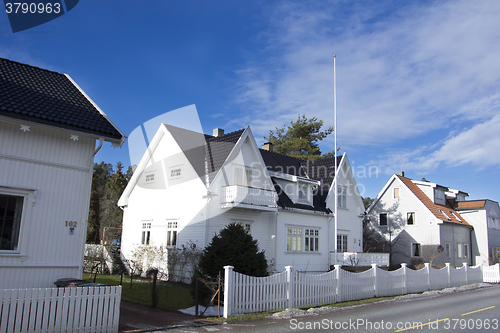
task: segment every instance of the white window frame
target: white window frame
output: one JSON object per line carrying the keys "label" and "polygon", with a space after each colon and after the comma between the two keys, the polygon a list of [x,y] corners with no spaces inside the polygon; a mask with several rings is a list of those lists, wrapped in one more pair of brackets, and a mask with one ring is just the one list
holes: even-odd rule
{"label": "white window frame", "polygon": [[338,234],[337,237],[337,252],[339,253],[348,252],[348,235],[346,234]]}
{"label": "white window frame", "polygon": [[178,234],[178,220],[176,219],[167,219],[167,226],[166,243],[165,243],[167,247],[175,247],[177,246]]}
{"label": "white window frame", "polygon": [[21,254],[23,246],[22,247],[23,234],[26,217],[30,213],[30,209],[34,203],[34,197],[36,193],[36,190],[14,188],[0,187],[0,194],[5,195],[11,196],[22,197],[23,199],[19,220],[19,225],[17,233],[17,243],[13,250],[0,250],[0,256],[3,254]]}
{"label": "white window frame", "polygon": [[251,221],[236,220],[232,222],[234,223],[242,226],[247,234],[251,235],[252,225],[252,221]]}
{"label": "white window frame", "polygon": [[[406,224],[410,226],[412,226],[416,225],[416,213],[414,212],[407,212],[407,219]],[[410,216],[412,216],[412,222],[411,224],[407,222],[410,220]]]}
{"label": "white window frame", "polygon": [[151,239],[151,229],[152,221],[150,220],[142,220],[141,223],[142,223],[141,234],[141,245],[150,245]]}
{"label": "white window frame", "polygon": [[[414,258],[421,258],[422,256],[422,248],[420,243],[413,242],[412,244],[411,242],[411,257]],[[417,252],[418,250],[418,254],[416,254]]]}
{"label": "white window frame", "polygon": [[347,209],[347,186],[339,185],[338,186],[337,190],[338,202],[338,208],[342,208]]}
{"label": "white window frame", "polygon": [[396,199],[400,199],[400,187],[394,187],[393,190],[393,198]]}
{"label": "white window frame", "polygon": [[[286,252],[295,253],[319,253],[320,239],[319,241],[321,228],[315,227],[297,226],[291,225],[286,226],[287,235]],[[311,242],[315,243],[313,247],[310,246]]]}

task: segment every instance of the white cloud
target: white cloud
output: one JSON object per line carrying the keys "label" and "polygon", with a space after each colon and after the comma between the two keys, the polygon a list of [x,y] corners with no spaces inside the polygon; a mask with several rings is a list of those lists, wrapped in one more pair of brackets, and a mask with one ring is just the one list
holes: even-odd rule
{"label": "white cloud", "polygon": [[337,54],[338,140],[352,144],[384,144],[414,138],[438,129],[448,130],[452,127],[460,132],[487,119],[498,111],[500,98],[497,89],[500,78],[500,34],[500,2],[493,1],[477,2],[466,1],[412,2],[388,1],[381,4],[377,1],[369,5],[338,1],[329,3],[297,2],[278,5],[269,14],[272,30],[260,33],[268,39],[261,52],[256,54],[239,73],[240,83],[236,98],[245,114],[234,121],[242,125],[250,124],[256,135],[266,135],[270,129],[287,124],[300,113],[325,120],[326,125],[333,125],[333,55]]}
{"label": "white cloud", "polygon": [[500,165],[500,129],[500,114],[484,122],[476,125],[469,129],[450,137],[443,142],[432,146],[421,146],[415,149],[399,150],[393,150],[386,153],[377,161],[371,161],[369,164],[378,166],[384,174],[392,174],[396,170],[413,171],[420,174],[425,174],[430,173],[443,166],[452,167],[457,167],[466,164],[471,165],[479,169]]}

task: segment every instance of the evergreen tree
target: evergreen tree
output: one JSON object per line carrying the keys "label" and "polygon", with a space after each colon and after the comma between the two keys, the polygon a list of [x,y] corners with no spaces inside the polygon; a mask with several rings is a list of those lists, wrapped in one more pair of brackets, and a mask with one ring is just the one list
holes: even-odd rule
{"label": "evergreen tree", "polygon": [[235,223],[231,223],[221,230],[221,232],[213,237],[210,244],[204,249],[199,266],[199,275],[205,279],[213,279],[218,275],[219,271],[223,271],[223,267],[229,265],[234,266],[234,271],[251,276],[267,276],[267,261],[263,250],[259,252],[256,240],[244,230],[243,226]]}
{"label": "evergreen tree", "polygon": [[321,131],[321,127],[323,126],[323,121],[316,118],[307,119],[305,115],[299,115],[297,121],[291,121],[291,123],[288,127],[278,128],[275,131],[271,130],[268,136],[263,138],[273,144],[273,150],[279,153],[302,159],[310,160],[314,160],[327,157],[333,157],[335,153],[331,152],[322,155],[317,141],[321,141],[334,131],[333,127],[329,127],[325,131]]}
{"label": "evergreen tree", "polygon": [[124,174],[123,171],[123,166],[119,161],[115,172],[112,165],[102,162],[99,164],[95,163],[92,185],[89,212],[89,220],[87,232],[87,243],[104,243],[110,245],[119,241],[121,237],[122,215],[122,211],[117,205],[118,201],[133,173],[133,170],[130,166]]}

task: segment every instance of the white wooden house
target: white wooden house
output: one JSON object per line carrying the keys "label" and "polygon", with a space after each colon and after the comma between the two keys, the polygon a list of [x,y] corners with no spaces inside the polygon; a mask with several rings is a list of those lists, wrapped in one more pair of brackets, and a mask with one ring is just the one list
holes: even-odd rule
{"label": "white wooden house", "polygon": [[443,265],[447,262],[455,266],[460,266],[464,263],[473,264],[471,243],[473,227],[454,207],[447,198],[446,193],[452,191],[448,188],[425,180],[418,181],[407,178],[402,173],[391,177],[367,211],[373,231],[381,234],[382,240],[393,245],[388,245],[385,251],[392,252],[391,264],[407,263],[430,262],[435,265]]}
{"label": "white wooden house", "polygon": [[[51,287],[58,278],[81,278],[83,263],[83,254],[85,242],[94,156],[105,140],[119,147],[126,138],[69,76],[0,58],[0,289]],[[96,150],[96,140],[100,144]]]}
{"label": "white wooden house", "polygon": [[193,132],[162,123],[118,203],[123,210],[122,252],[126,258],[131,258],[134,249],[141,244],[171,247],[178,247],[191,241],[201,248],[207,246],[215,234],[231,222],[241,223],[255,239],[276,271],[282,271],[285,266],[292,265],[298,270],[324,272],[337,263],[335,254],[334,196],[336,192],[332,187],[334,177],[338,177],[339,192],[338,235],[338,252],[362,252],[362,217],[364,207],[346,154],[338,158],[338,173],[334,167],[334,157],[310,162],[272,152],[272,145],[266,144],[263,149],[259,149],[250,128],[226,134],[220,129],[216,129],[213,136]]}

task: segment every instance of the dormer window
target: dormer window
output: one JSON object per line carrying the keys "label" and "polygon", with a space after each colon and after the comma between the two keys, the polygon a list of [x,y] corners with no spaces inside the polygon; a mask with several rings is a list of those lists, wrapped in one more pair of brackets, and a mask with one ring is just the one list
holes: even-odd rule
{"label": "dormer window", "polygon": [[253,172],[252,169],[241,167],[235,167],[234,172],[234,181],[236,185],[246,186],[251,187],[252,185]]}
{"label": "dormer window", "polygon": [[435,197],[436,199],[445,200],[445,194],[443,190],[440,190],[436,189],[435,192]]}

